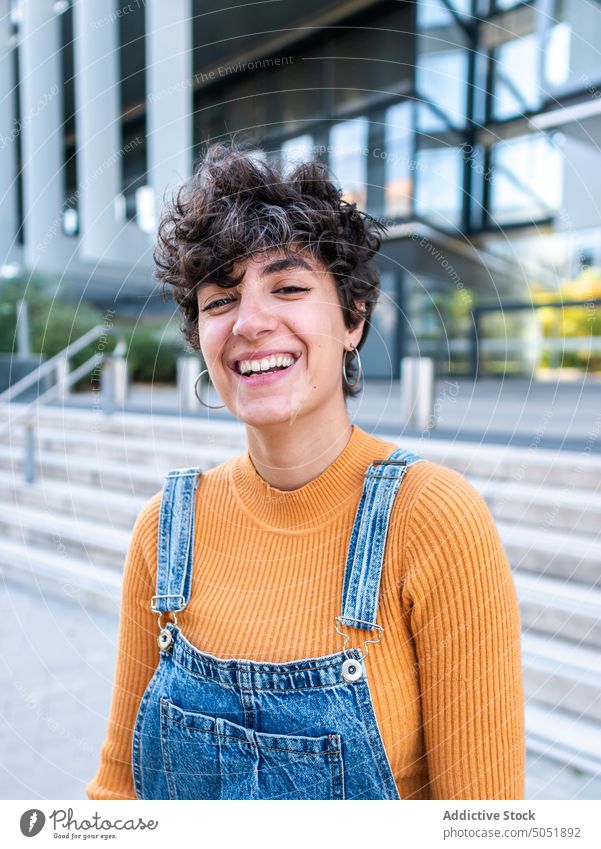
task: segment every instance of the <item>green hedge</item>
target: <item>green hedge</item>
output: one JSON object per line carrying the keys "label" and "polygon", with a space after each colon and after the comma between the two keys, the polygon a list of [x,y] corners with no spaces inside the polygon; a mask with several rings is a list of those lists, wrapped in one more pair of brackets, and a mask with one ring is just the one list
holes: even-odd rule
{"label": "green hedge", "polygon": [[[25,288],[23,281],[5,281],[0,284],[0,350],[4,353],[16,353],[17,344],[16,331],[17,302],[24,296],[28,304],[31,348],[33,353],[40,353],[49,359],[96,325],[107,325],[106,343],[97,339],[70,360],[73,369],[101,350],[106,354],[113,351],[119,337],[126,341],[130,379],[137,382],[176,382],[176,359],[185,352],[185,340],[176,323],[168,317],[141,321],[121,319],[114,320],[114,313],[105,312],[87,303],[75,303],[59,295],[55,295],[49,282],[40,277],[31,276]],[[76,388],[89,389],[89,376],[79,380]]]}

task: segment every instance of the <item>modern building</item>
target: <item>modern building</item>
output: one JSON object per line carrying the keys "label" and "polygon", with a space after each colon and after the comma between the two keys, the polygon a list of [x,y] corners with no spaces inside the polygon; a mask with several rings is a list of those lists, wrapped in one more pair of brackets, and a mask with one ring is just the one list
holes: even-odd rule
{"label": "modern building", "polygon": [[[326,161],[347,196],[389,225],[382,260],[382,296],[362,361],[368,376],[397,377],[401,355],[410,352],[435,353],[443,370],[469,371],[472,305],[530,302],[532,283],[552,289],[561,278],[601,261],[600,193],[601,65],[596,46],[601,32],[601,9],[597,0],[421,0],[417,2],[361,0],[280,0],[246,5],[220,0],[0,0],[0,88],[3,106],[0,116],[0,274],[11,275],[17,267],[54,273],[74,296],[140,316],[167,309],[153,283],[151,258],[154,228],[163,197],[191,172],[208,142],[234,136],[253,143],[263,155],[295,159],[314,156]],[[537,333],[531,309],[504,314],[490,310],[483,319],[481,333],[517,341],[519,362],[528,361],[528,347],[518,341]]]}

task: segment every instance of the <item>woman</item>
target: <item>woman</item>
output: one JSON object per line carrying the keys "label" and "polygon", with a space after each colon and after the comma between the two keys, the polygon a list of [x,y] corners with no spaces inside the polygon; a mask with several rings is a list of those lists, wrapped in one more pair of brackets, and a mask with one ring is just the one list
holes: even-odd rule
{"label": "woman", "polygon": [[169,471],[163,488],[146,505],[137,519],[125,567],[117,667],[109,726],[97,777],[86,787],[89,798],[258,798],[523,799],[524,735],[519,612],[511,573],[493,521],[482,499],[460,474],[412,455],[350,423],[345,403],[360,381],[359,350],[364,344],[379,287],[374,257],[380,246],[381,225],[343,201],[322,164],[300,163],[288,176],[241,150],[216,145],[162,216],[155,256],[160,281],[173,286],[189,343],[202,351],[212,381],[228,409],[247,426],[248,451],[202,474],[195,468]]}

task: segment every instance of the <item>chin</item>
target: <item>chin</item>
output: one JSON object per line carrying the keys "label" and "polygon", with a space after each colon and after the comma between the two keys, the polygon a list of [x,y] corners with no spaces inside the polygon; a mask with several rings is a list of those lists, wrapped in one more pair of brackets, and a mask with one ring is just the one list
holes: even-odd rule
{"label": "chin", "polygon": [[298,416],[300,409],[289,400],[272,398],[272,399],[265,398],[252,403],[241,403],[233,406],[237,418],[250,427],[270,427],[278,424],[290,426]]}

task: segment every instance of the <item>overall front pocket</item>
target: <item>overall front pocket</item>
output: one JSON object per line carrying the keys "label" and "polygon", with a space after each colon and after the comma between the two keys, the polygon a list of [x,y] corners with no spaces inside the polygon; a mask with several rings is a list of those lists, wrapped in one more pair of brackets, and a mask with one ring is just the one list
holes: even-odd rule
{"label": "overall front pocket", "polygon": [[222,718],[182,709],[168,699],[162,698],[160,704],[161,744],[171,799],[316,799],[335,800],[344,798],[344,779],[341,736],[335,733],[317,737],[276,734],[255,731]]}

